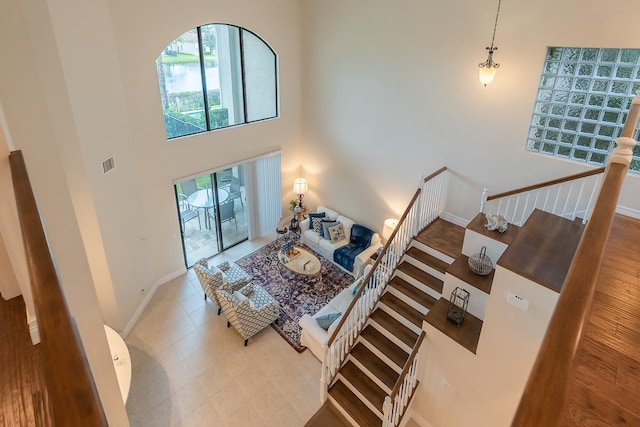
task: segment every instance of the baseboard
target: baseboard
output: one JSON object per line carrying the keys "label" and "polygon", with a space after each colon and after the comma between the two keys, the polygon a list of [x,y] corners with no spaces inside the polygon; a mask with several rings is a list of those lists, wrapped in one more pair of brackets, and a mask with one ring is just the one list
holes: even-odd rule
{"label": "baseboard", "polygon": [[186,273],[186,268],[182,268],[176,271],[156,280],[149,290],[133,315],[125,327],[119,334],[124,338],[126,338],[133,328],[137,322],[144,311],[146,307],[152,298],[159,287],[180,276]]}
{"label": "baseboard", "polygon": [[637,219],[640,219],[640,211],[634,209],[621,206],[617,206],[616,209],[616,213],[627,216]]}
{"label": "baseboard", "polygon": [[438,216],[443,219],[447,221],[451,222],[462,227],[466,227],[470,221],[460,217],[454,215],[447,212],[443,212]]}
{"label": "baseboard", "polygon": [[39,332],[39,328],[35,316],[32,316],[28,319],[27,324],[28,322],[29,331],[33,345],[39,344],[41,340]]}

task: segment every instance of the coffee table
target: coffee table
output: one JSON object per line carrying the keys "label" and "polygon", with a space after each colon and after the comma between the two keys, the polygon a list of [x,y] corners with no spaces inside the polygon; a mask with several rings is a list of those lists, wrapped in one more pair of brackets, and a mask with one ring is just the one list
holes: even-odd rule
{"label": "coffee table", "polygon": [[321,278],[321,272],[322,266],[320,260],[311,252],[300,247],[295,246],[294,251],[298,252],[288,257],[281,253],[280,253],[278,257],[280,264],[283,267],[280,272],[285,273],[284,279],[291,280],[299,280],[301,279],[306,282],[310,280],[315,281]]}

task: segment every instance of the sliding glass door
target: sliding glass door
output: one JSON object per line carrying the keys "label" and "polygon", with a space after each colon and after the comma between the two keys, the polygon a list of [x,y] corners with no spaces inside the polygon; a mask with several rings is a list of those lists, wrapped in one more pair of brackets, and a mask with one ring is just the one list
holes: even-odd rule
{"label": "sliding glass door", "polygon": [[175,184],[176,199],[186,265],[190,267],[201,258],[208,258],[248,238],[248,218],[249,206],[247,206],[244,166],[238,165],[227,169],[181,181]]}

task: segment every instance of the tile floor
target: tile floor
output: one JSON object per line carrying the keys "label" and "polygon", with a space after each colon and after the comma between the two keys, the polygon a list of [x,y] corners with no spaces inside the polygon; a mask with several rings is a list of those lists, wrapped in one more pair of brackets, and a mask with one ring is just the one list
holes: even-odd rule
{"label": "tile floor", "polygon": [[[224,315],[217,316],[217,307],[209,300],[205,303],[200,285],[193,271],[189,270],[186,274],[160,287],[155,294],[138,322],[126,339],[131,355],[133,375],[127,406],[131,426],[173,427],[204,426],[236,427],[245,426],[302,426],[320,408],[319,393],[320,363],[308,350],[300,354],[290,347],[270,326],[250,339],[248,347],[243,347],[243,340],[233,328],[227,328]],[[241,244],[213,258],[209,263],[218,264],[226,260],[236,260],[276,238],[275,231],[272,236]]]}

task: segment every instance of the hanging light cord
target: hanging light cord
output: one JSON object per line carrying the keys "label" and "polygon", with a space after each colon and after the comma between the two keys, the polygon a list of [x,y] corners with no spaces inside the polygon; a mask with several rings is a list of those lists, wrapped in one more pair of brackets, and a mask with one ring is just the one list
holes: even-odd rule
{"label": "hanging light cord", "polygon": [[495,20],[492,38],[491,45],[491,50],[494,50],[494,43],[497,26],[499,16],[501,5],[501,0],[498,0],[498,6]]}

